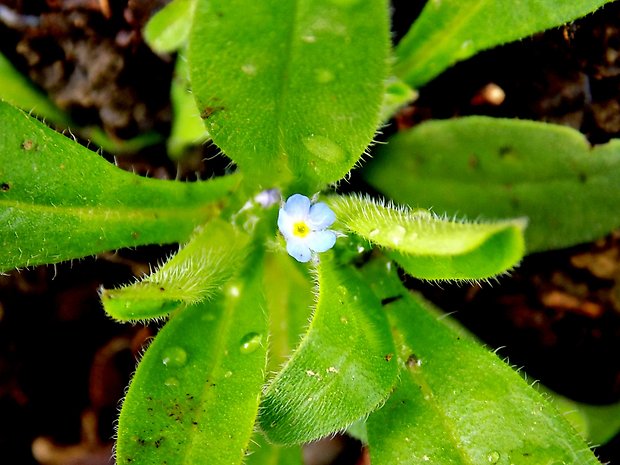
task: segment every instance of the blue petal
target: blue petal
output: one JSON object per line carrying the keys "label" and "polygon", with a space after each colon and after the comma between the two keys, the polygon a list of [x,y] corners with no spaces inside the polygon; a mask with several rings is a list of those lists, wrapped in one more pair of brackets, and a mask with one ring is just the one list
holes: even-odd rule
{"label": "blue petal", "polygon": [[320,202],[311,206],[309,215],[308,222],[312,230],[316,231],[325,229],[332,225],[336,218],[334,212],[324,203]]}
{"label": "blue petal", "polygon": [[333,231],[329,230],[322,231],[316,231],[309,234],[305,242],[308,247],[312,250],[316,252],[324,252],[328,250],[333,247],[336,241],[336,235]]}
{"label": "blue petal", "polygon": [[306,245],[305,241],[291,239],[287,241],[287,247],[286,247],[288,254],[294,258],[298,261],[303,263],[308,262],[311,258],[311,252],[310,248]]}
{"label": "blue petal", "polygon": [[287,212],[284,208],[280,208],[277,223],[279,229],[282,234],[287,240],[291,237],[294,225],[295,220]]}
{"label": "blue petal", "polygon": [[294,194],[288,198],[283,208],[289,215],[295,218],[295,220],[302,220],[306,218],[310,209],[311,202],[309,198],[300,194]]}

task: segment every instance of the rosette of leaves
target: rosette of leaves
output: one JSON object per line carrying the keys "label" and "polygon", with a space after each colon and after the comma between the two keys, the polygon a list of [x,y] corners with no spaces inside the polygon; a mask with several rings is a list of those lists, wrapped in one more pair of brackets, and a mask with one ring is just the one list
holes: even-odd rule
{"label": "rosette of leaves", "polygon": [[[151,20],[146,35],[158,50],[179,50],[189,69],[189,78],[182,66],[176,109],[187,108],[190,95],[207,129],[175,134],[181,146],[192,138],[209,137],[238,167],[233,175],[194,183],[146,179],[122,170],[7,103],[0,103],[3,132],[0,142],[0,269],[5,270],[78,258],[117,248],[148,244],[181,243],[179,251],[146,276],[122,288],[101,290],[104,309],[117,321],[168,319],[140,362],[125,399],[119,419],[116,461],[120,464],[301,464],[300,445],[351,427],[369,445],[373,464],[451,463],[534,464],[547,463],[598,464],[585,441],[550,403],[508,366],[457,325],[401,285],[396,268],[426,280],[486,280],[514,268],[524,255],[526,216],[539,220],[527,209],[474,222],[449,218],[421,208],[402,178],[387,170],[391,157],[382,158],[370,179],[411,206],[396,205],[362,196],[324,196],[338,218],[332,227],[341,233],[335,247],[305,266],[286,255],[283,239],[276,232],[277,201],[265,201],[264,190],[311,195],[342,179],[361,160],[381,122],[415,94],[409,85],[420,85],[453,63],[483,49],[574,19],[605,2],[522,2],[507,13],[493,1],[431,1],[395,52],[396,62],[392,70],[387,2],[375,0],[263,0],[175,0]],[[511,17],[510,29],[496,26]],[[436,190],[449,187],[438,178]]]}

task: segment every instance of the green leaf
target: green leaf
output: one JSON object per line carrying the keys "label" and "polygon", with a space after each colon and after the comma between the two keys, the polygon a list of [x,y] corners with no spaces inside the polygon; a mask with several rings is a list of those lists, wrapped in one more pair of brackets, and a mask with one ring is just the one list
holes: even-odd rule
{"label": "green leaf", "polygon": [[155,271],[137,283],[116,289],[108,290],[104,289],[101,296],[105,311],[114,318],[120,320],[140,320],[164,316],[180,306],[195,304],[213,295],[238,269],[246,255],[246,248],[250,238],[227,222],[216,218],[200,229],[180,251]]}
{"label": "green leaf", "polygon": [[599,445],[607,442],[620,432],[620,402],[607,405],[594,405],[577,402],[553,392],[539,385],[538,389],[545,395],[547,395],[552,403],[575,428],[581,434],[584,439],[593,444]]}
{"label": "green leaf", "polygon": [[48,119],[56,123],[64,125],[68,124],[69,118],[46,97],[41,90],[37,89],[31,81],[14,68],[6,57],[0,54],[0,101],[4,100],[27,111]]}
{"label": "green leaf", "polygon": [[278,371],[289,358],[294,349],[297,345],[308,324],[314,299],[312,291],[313,285],[312,279],[305,267],[284,254],[269,254],[265,261],[265,289],[270,326],[270,345],[268,371],[274,373]]}
{"label": "green leaf", "polygon": [[262,434],[258,433],[252,437],[252,446],[249,454],[244,461],[244,465],[303,465],[302,456],[302,451],[300,446],[285,447],[272,444],[266,441]]}
{"label": "green leaf", "polygon": [[260,426],[271,441],[283,444],[297,444],[314,440],[342,429],[379,406],[387,397],[396,380],[397,367],[392,357],[395,351],[386,318],[379,302],[362,282],[353,269],[335,266],[331,252],[322,255],[318,270],[319,293],[317,306],[310,325],[299,346],[291,358],[265,390],[259,417]]}
{"label": "green leaf", "polygon": [[3,129],[0,140],[0,244],[2,252],[0,256],[0,271],[17,267],[56,262],[85,256],[116,248],[146,244],[182,242],[187,240],[196,226],[216,216],[224,205],[225,197],[237,184],[236,176],[195,183],[185,183],[144,178],[124,171],[109,163],[99,156],[7,104],[0,102],[0,119]]}
{"label": "green leaf", "polygon": [[173,159],[179,159],[188,147],[199,145],[208,140],[209,135],[201,118],[191,91],[186,57],[180,52],[176,62],[174,77],[171,86],[171,99],[173,116],[171,132],[167,142],[168,155]]}
{"label": "green leaf", "polygon": [[523,230],[526,223],[522,220],[515,220],[492,223],[469,223],[441,218],[424,209],[412,210],[405,207],[396,207],[390,204],[384,205],[368,198],[351,196],[349,197],[334,197],[330,203],[340,223],[345,228],[380,246],[390,249],[388,253],[411,275],[426,279],[484,279],[501,273],[515,266],[522,259],[524,252]]}
{"label": "green leaf", "polygon": [[386,121],[396,113],[401,108],[415,100],[418,96],[418,93],[402,81],[394,77],[393,77],[388,80],[381,111],[381,121]]}
{"label": "green leaf", "polygon": [[386,404],[367,419],[369,447],[373,465],[414,464],[453,464],[538,465],[543,464],[600,465],[587,445],[565,419],[533,388],[515,371],[479,344],[459,326],[401,285],[395,269],[379,261],[365,267],[366,283],[382,298],[395,335],[400,371],[400,383]]}
{"label": "green leaf", "polygon": [[198,0],[188,51],[193,91],[212,140],[246,173],[246,177],[266,187],[297,181],[298,192],[311,191],[342,178],[354,165],[371,141],[378,125],[388,69],[389,34],[388,9],[384,0],[245,0]]}
{"label": "green leaf", "polygon": [[196,0],[173,0],[153,16],[146,25],[143,32],[145,41],[155,52],[162,53],[168,53],[173,52],[183,47],[187,41],[191,26],[194,9],[196,4]]}
{"label": "green leaf", "polygon": [[[16,70],[10,62],[0,53],[0,99],[22,109],[28,113],[32,113],[49,121],[60,127],[66,128],[70,126],[76,128],[77,126],[66,113],[61,110],[39,89],[26,77]],[[153,132],[143,134],[129,140],[121,140],[111,137],[98,127],[78,127],[77,130],[81,136],[109,152],[117,154],[135,151],[141,148],[155,143],[161,140],[161,135]]]}
{"label": "green leaf", "polygon": [[466,59],[483,50],[502,44],[520,39],[538,32],[565,24],[594,11],[612,0],[589,0],[571,1],[549,0],[525,0],[508,4],[492,0],[429,0],[420,16],[396,48],[397,61],[394,68],[395,74],[413,87],[418,87],[424,84],[458,61]]}
{"label": "green leaf", "polygon": [[620,200],[620,139],[592,148],[581,133],[566,127],[528,121],[479,117],[469,117],[451,120],[427,122],[394,137],[364,172],[366,179],[376,188],[396,201],[422,207],[431,207],[438,212],[471,217],[498,218],[525,216],[529,218],[526,240],[528,252],[566,247],[596,239],[620,227],[620,217],[617,213]]}
{"label": "green leaf", "polygon": [[157,464],[228,465],[242,464],[253,430],[266,363],[267,325],[262,288],[262,276],[259,257],[253,257],[246,268],[226,286],[222,295],[215,301],[191,306],[176,312],[157,336],[146,352],[132,381],[120,415],[117,448],[117,464],[122,465],[138,464],[143,465]]}

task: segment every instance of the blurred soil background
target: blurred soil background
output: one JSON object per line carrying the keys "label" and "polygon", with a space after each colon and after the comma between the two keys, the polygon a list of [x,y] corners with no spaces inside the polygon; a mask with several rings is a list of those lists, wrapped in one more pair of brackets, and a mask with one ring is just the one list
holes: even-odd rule
{"label": "blurred soil background", "polygon": [[[150,247],[112,252],[55,266],[44,266],[0,276],[0,463],[31,465],[109,465],[119,404],[142,349],[159,326],[120,325],[106,317],[98,301],[98,289],[128,282],[174,250],[176,246]],[[461,321],[501,355],[556,392],[582,402],[601,404],[620,401],[620,231],[589,245],[529,256],[511,276],[490,285],[428,285],[407,277],[407,285],[418,290]],[[168,135],[171,117],[169,90],[175,56],[155,56],[142,41],[141,30],[150,16],[167,2],[163,0],[0,0],[0,51],[81,125],[100,125],[112,139],[125,140],[150,131]],[[478,55],[452,68],[420,90],[420,98],[400,113],[383,132],[388,135],[428,119],[477,114],[534,119],[568,125],[583,132],[594,145],[620,136],[620,2],[615,2],[582,20]],[[221,173],[229,161],[215,155],[215,149],[206,145],[192,150],[179,162],[168,160],[163,142],[117,159],[119,166],[148,176],[189,181]],[[306,449],[309,464],[360,464],[369,462],[358,442],[340,437]],[[393,0],[394,40],[401,38],[424,4],[419,0]],[[620,464],[620,436],[596,450],[602,460]],[[364,191],[368,189],[354,172],[348,190]]]}

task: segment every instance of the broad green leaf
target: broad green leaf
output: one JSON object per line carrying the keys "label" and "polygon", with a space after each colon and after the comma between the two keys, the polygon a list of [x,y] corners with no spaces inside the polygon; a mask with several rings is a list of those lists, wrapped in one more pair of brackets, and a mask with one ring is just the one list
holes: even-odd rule
{"label": "broad green leaf", "polygon": [[363,197],[352,196],[348,197],[333,197],[330,203],[341,225],[348,230],[353,232],[380,246],[387,248],[390,255],[411,275],[426,279],[484,279],[501,273],[514,267],[521,259],[524,253],[523,231],[526,223],[522,220],[515,220],[492,223],[469,223],[441,218],[423,209],[411,210],[406,207],[396,207],[390,204],[386,205]]}
{"label": "broad green leaf", "polygon": [[462,465],[482,464],[515,465],[563,464],[568,465],[600,465],[581,437],[553,407],[513,369],[483,347],[454,322],[402,286],[394,268],[387,267],[384,262],[377,261],[365,267],[366,282],[384,302],[384,307],[394,331],[400,369],[400,382],[392,396],[381,409],[371,414],[367,421],[369,447],[373,465],[413,464]]}
{"label": "broad green leaf", "polygon": [[5,103],[0,103],[0,120],[4,129],[0,135],[0,244],[0,271],[18,267],[57,262],[89,255],[116,248],[146,244],[182,242],[187,240],[196,226],[216,216],[224,205],[226,195],[236,186],[236,176],[217,179],[205,182],[187,183],[149,179],[123,171],[99,156]]}
{"label": "broad green leaf", "polygon": [[144,38],[148,45],[155,51],[159,53],[168,53],[173,52],[183,47],[187,41],[194,11],[196,0],[174,0],[169,3],[152,17],[150,19],[144,29]]}
{"label": "broad green leaf", "polygon": [[209,136],[199,112],[190,88],[190,84],[186,57],[183,53],[179,53],[176,63],[174,77],[171,86],[171,98],[173,118],[172,123],[171,132],[167,142],[168,155],[173,159],[179,159],[188,147],[199,145],[208,140]]}
{"label": "broad green leaf", "polygon": [[0,101],[4,100],[27,111],[31,112],[59,124],[68,124],[69,118],[46,97],[41,90],[37,89],[32,82],[13,67],[6,57],[0,54]]}
{"label": "broad green leaf", "polygon": [[140,464],[195,465],[230,465],[242,463],[253,431],[266,364],[267,324],[262,291],[262,275],[258,258],[254,256],[246,268],[224,288],[223,295],[211,302],[205,302],[176,311],[149,347],[137,369],[120,414],[117,447],[117,464],[122,465]]}
{"label": "broad green leaf", "polygon": [[156,270],[137,283],[116,289],[108,290],[104,289],[101,295],[102,302],[107,313],[114,318],[120,320],[140,320],[165,316],[173,310],[181,306],[195,304],[212,296],[239,268],[246,255],[249,236],[221,219],[216,218],[200,228],[187,244],[176,254]]}
{"label": "broad green leaf", "polygon": [[526,37],[538,32],[565,24],[598,9],[612,0],[586,0],[572,1],[550,0],[526,0],[518,2],[499,2],[495,0],[429,0],[420,16],[396,48],[395,74],[413,87],[418,87],[424,84],[458,61],[466,59],[483,50]]}
{"label": "broad green leaf", "polygon": [[283,444],[297,444],[314,440],[342,429],[379,406],[388,396],[396,380],[397,367],[393,355],[395,351],[386,318],[379,302],[362,282],[353,269],[336,266],[331,253],[322,254],[318,270],[319,295],[316,309],[307,332],[291,358],[266,389],[261,405],[259,420],[261,428],[272,442]]}
{"label": "broad green leaf", "polygon": [[378,125],[388,69],[389,31],[387,3],[383,0],[238,0],[198,0],[188,53],[193,91],[212,139],[251,179],[265,187],[295,182],[300,192],[315,190],[340,179],[352,168],[371,141]]}
{"label": "broad green leaf", "polygon": [[264,436],[257,432],[252,439],[252,446],[244,462],[244,465],[303,465],[302,458],[302,451],[300,446],[289,446],[289,447],[274,445],[265,440]]}
{"label": "broad green leaf", "polygon": [[592,148],[581,133],[566,127],[529,121],[478,117],[469,117],[459,119],[427,122],[392,138],[363,173],[372,185],[397,202],[428,208],[440,213],[486,219],[525,216],[529,218],[526,239],[528,252],[566,247],[596,239],[619,227],[618,205],[620,201],[620,140],[613,140],[606,144]]}

